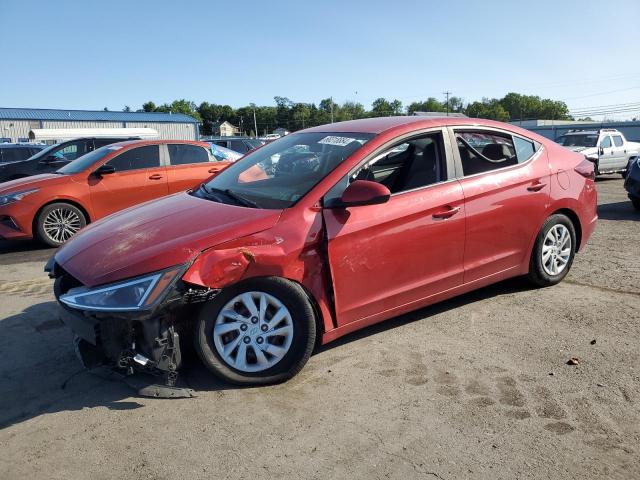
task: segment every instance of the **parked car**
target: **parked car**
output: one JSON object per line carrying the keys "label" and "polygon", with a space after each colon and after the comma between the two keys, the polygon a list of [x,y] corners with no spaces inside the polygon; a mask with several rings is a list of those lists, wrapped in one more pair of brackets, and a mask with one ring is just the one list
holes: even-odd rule
{"label": "parked car", "polygon": [[629,161],[627,173],[625,180],[624,187],[628,194],[628,196],[636,210],[640,211],[640,157],[637,157]]}
{"label": "parked car", "polygon": [[258,139],[249,137],[212,137],[205,140],[207,141],[242,154],[246,154],[246,153],[262,146],[264,143]]}
{"label": "parked car", "polygon": [[19,143],[0,143],[0,163],[7,163],[25,160],[34,155],[46,147],[46,145],[41,144]]}
{"label": "parked car", "polygon": [[622,133],[615,129],[599,129],[601,130],[571,131],[557,138],[556,142],[573,151],[580,153],[595,164],[596,175],[608,173],[620,173],[625,177],[629,160],[640,155],[640,143],[628,141]]}
{"label": "parked car", "polygon": [[244,154],[240,153],[218,145],[212,142],[207,142],[210,146],[211,153],[216,159],[221,161],[228,160],[233,162],[239,160]]}
{"label": "parked car", "polygon": [[0,186],[0,237],[7,240],[36,238],[47,245],[58,246],[65,242],[86,224],[130,206],[193,187],[220,171],[230,163],[217,161],[210,154],[208,143],[167,140],[136,140],[116,143],[99,148],[65,165],[54,173],[38,175],[6,182]]}
{"label": "parked car", "polygon": [[36,152],[26,160],[4,164],[0,164],[0,182],[4,182],[34,175],[54,172],[70,162],[100,147],[125,140],[127,138],[78,138],[49,146]]}
{"label": "parked car", "polygon": [[141,205],[92,224],[57,251],[45,268],[55,280],[55,291],[65,323],[78,335],[78,345],[85,365],[103,363],[165,375],[166,384],[173,385],[181,364],[180,341],[193,342],[204,364],[218,377],[235,384],[256,385],[283,381],[295,375],[307,361],[317,341],[324,344],[361,328],[504,279],[523,275],[540,288],[561,282],[571,267],[576,252],[586,244],[594,229],[597,218],[593,163],[547,139],[517,127],[489,120],[446,117],[390,117],[341,122],[296,132],[246,155],[197,189]]}

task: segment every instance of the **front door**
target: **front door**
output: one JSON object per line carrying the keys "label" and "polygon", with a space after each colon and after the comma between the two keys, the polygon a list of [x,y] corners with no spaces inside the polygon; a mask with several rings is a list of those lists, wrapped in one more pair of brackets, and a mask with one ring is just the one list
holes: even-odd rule
{"label": "front door", "polygon": [[[425,135],[394,145],[366,163],[328,193],[328,197],[339,196],[349,182],[358,179],[376,181],[388,187],[392,194],[388,203],[348,208],[325,208],[323,212],[327,234],[329,263],[333,285],[337,321],[340,326],[359,320],[388,318],[400,307],[412,304],[416,307],[431,296],[461,285],[463,280],[463,257],[465,237],[464,208],[462,190],[457,180],[449,178],[442,132]],[[331,198],[325,197],[325,205],[330,204]]]}
{"label": "front door", "polygon": [[159,145],[147,145],[126,150],[122,153],[110,159],[107,163],[115,168],[115,172],[98,177],[92,174],[88,179],[91,193],[91,201],[95,217],[99,218],[140,203],[169,194],[168,187],[166,168],[160,165]]}

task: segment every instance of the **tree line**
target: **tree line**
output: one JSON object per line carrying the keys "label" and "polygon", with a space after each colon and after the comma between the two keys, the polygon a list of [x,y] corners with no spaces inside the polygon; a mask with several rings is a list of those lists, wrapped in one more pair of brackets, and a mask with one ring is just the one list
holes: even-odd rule
{"label": "tree line", "polygon": [[[541,98],[537,96],[509,93],[501,98],[483,98],[482,100],[465,103],[462,98],[452,96],[447,102],[430,97],[423,101],[417,101],[404,106],[401,101],[379,98],[373,101],[369,110],[360,102],[348,101],[339,104],[328,98],[321,100],[318,104],[312,103],[295,102],[286,97],[274,96],[275,106],[260,106],[252,104],[238,108],[203,101],[200,105],[185,99],[157,105],[151,101],[144,103],[139,111],[181,113],[189,115],[201,122],[201,135],[213,135],[216,122],[227,121],[238,127],[243,134],[254,135],[264,135],[279,127],[292,131],[333,122],[365,118],[399,115],[412,115],[417,111],[462,113],[470,117],[493,119],[505,122],[530,119],[572,120],[567,105],[561,101]],[[124,111],[131,111],[130,107],[126,106]]]}

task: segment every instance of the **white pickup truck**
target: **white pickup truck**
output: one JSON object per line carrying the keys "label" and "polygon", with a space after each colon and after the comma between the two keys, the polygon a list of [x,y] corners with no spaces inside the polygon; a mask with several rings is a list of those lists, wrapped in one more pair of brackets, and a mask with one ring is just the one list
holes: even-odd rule
{"label": "white pickup truck", "polygon": [[557,143],[573,151],[581,153],[589,160],[595,163],[596,175],[607,173],[622,173],[623,177],[626,175],[627,167],[631,159],[640,156],[640,143],[628,141],[621,132],[615,129],[601,129],[599,130],[592,130],[570,131],[556,139]]}

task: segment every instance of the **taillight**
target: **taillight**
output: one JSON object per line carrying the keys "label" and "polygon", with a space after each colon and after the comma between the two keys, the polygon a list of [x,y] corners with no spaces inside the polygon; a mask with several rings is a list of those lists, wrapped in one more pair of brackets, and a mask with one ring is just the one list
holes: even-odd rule
{"label": "taillight", "polygon": [[577,173],[588,179],[595,180],[596,177],[595,172],[595,167],[594,163],[586,159],[584,159],[581,163],[577,165],[574,169]]}

